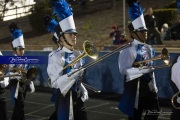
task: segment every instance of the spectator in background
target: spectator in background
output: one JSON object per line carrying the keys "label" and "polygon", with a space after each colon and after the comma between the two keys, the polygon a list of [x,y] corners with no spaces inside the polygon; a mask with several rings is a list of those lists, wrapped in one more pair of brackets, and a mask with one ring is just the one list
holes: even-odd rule
{"label": "spectator in background", "polygon": [[112,31],[109,36],[112,38],[113,38],[113,45],[118,45],[122,44],[126,41],[124,33],[123,35],[122,33],[119,26],[115,25],[112,26]]}
{"label": "spectator in background", "polygon": [[171,26],[170,31],[170,35],[171,39],[176,40],[180,40],[180,17],[178,14],[177,18],[177,22]]}
{"label": "spectator in background", "polygon": [[[167,37],[167,33],[169,29],[169,27],[167,23],[164,23],[161,29],[161,39],[163,40],[167,40],[168,38]],[[170,39],[170,38],[169,37],[169,39]]]}
{"label": "spectator in background", "polygon": [[144,17],[146,25],[148,29],[148,33],[146,34],[148,34],[148,38],[146,43],[149,44],[152,38],[152,36],[155,37],[158,45],[162,45],[161,36],[161,34],[159,30],[158,29],[157,25],[157,21],[153,13],[153,11],[152,7],[150,7],[146,10],[148,11],[146,12]]}
{"label": "spectator in background", "polygon": [[86,5],[87,1],[85,0],[78,0],[78,2],[81,8],[82,7],[86,7]]}

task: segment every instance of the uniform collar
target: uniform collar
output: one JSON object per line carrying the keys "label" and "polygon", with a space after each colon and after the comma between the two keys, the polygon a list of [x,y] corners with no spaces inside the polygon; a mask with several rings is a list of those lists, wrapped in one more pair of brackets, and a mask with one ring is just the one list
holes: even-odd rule
{"label": "uniform collar", "polygon": [[135,39],[134,38],[133,44],[136,45],[140,44],[145,45],[145,43],[143,43]]}
{"label": "uniform collar", "polygon": [[73,50],[70,50],[63,46],[62,50],[68,53],[73,53]]}
{"label": "uniform collar", "polygon": [[0,50],[0,56],[4,56],[3,55]]}

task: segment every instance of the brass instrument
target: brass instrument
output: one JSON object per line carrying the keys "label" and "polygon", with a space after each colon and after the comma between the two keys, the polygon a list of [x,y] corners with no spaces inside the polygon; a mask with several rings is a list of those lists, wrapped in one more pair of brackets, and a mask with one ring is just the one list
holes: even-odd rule
{"label": "brass instrument", "polygon": [[84,50],[82,54],[80,55],[70,63],[63,68],[63,70],[75,63],[84,57],[88,56],[94,59],[96,59],[98,56],[97,50],[94,46],[90,41],[86,40],[83,44],[83,50]]}
{"label": "brass instrument", "polygon": [[12,72],[18,72],[20,74],[26,74],[27,72],[28,71],[21,68],[13,68],[9,71]]}
{"label": "brass instrument", "polygon": [[27,70],[26,77],[26,79],[33,81],[35,80],[38,74],[38,72],[37,68],[33,67],[31,67],[31,68]]}
{"label": "brass instrument", "polygon": [[87,84],[83,83],[84,86],[88,89],[96,93],[101,93],[101,91]]}
{"label": "brass instrument", "polygon": [[[75,71],[70,74],[67,75],[70,76],[75,73],[82,69],[86,69],[99,62],[103,60],[116,53],[117,52],[118,52],[132,45],[131,44],[132,41],[129,42],[127,42],[118,47],[112,51],[106,54],[92,62],[87,64],[83,67],[82,67],[79,69]],[[49,77],[48,82],[48,84],[51,88],[51,80]],[[102,92],[98,90],[94,90],[99,93],[100,92]],[[89,89],[90,89],[90,88],[88,85]],[[93,89],[92,86],[91,88]],[[87,85],[86,86],[87,88]]]}
{"label": "brass instrument", "polygon": [[[101,93],[101,91],[96,89],[96,88],[93,87],[87,84],[83,83],[84,86],[88,89],[96,93]],[[52,79],[48,78],[48,85],[51,89],[52,88],[51,84],[51,80]]]}
{"label": "brass instrument", "polygon": [[33,67],[35,66],[31,67],[30,69],[26,70],[19,68],[14,68],[11,70],[9,71],[18,72],[18,74],[12,75],[2,75],[1,78],[7,77],[22,76],[23,76],[21,80],[20,79],[21,82],[34,81],[36,78],[38,74],[38,72],[37,68]]}
{"label": "brass instrument", "polygon": [[8,72],[9,68],[7,64],[0,64],[0,75],[2,75]]}
{"label": "brass instrument", "polygon": [[129,43],[129,41],[125,43],[118,47],[112,51],[106,54],[92,62],[87,64],[81,68],[67,75],[70,76],[78,71],[82,69],[86,69],[101,61],[116,53],[117,52],[119,52],[124,49],[130,46],[131,46],[131,40]]}
{"label": "brass instrument", "polygon": [[154,68],[158,68],[169,67],[170,65],[170,56],[168,50],[165,48],[163,48],[161,54],[152,58],[146,60],[135,62],[134,61],[133,66],[138,66],[136,65],[141,66],[139,68],[141,69],[143,65],[143,63],[146,63],[150,61],[157,60],[163,60],[165,64],[166,65],[156,66],[151,67],[154,69]]}
{"label": "brass instrument", "polygon": [[180,92],[178,92],[174,95],[173,96],[171,99],[172,106],[176,109],[180,109]]}
{"label": "brass instrument", "polygon": [[[97,50],[93,44],[94,43],[89,42],[91,41],[86,40],[85,42],[84,40],[83,47],[83,53],[77,57],[75,57],[77,58],[72,61],[70,62],[72,63],[70,63],[63,68],[63,70],[70,66],[71,66],[78,61],[84,57],[88,56],[94,59],[96,59],[98,56]],[[51,80],[52,79],[48,78],[48,86],[51,87]]]}

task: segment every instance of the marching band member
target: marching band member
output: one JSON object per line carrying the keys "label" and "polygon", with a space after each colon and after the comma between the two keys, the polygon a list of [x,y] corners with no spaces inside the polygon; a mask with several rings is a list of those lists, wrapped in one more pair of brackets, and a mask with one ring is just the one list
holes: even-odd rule
{"label": "marching band member", "polygon": [[[24,112],[24,102],[26,94],[26,89],[27,91],[26,85],[29,84],[30,89],[32,94],[35,90],[34,85],[32,81],[29,81],[29,83],[24,83],[26,82],[21,81],[26,73],[27,72],[23,72],[26,71],[29,69],[29,65],[25,64],[10,64],[9,67],[9,75],[18,75],[20,74],[22,76],[18,76],[10,77],[10,86],[11,96],[11,100],[14,105],[14,107],[12,115],[11,120],[23,120],[25,119]],[[23,56],[25,51],[25,46],[22,31],[17,24],[18,23],[12,22],[9,26],[10,32],[12,36],[13,40],[11,45],[13,50],[14,56]],[[15,70],[16,68],[21,69],[23,70]],[[14,103],[15,101],[15,105]]]}
{"label": "marching band member", "polygon": [[[180,91],[180,68],[179,70],[180,64],[180,54],[178,54],[178,55],[174,60],[172,64],[171,73],[171,78],[172,82],[171,80],[171,86],[173,89],[174,94]],[[180,110],[175,108],[172,108],[172,113],[170,119],[171,120],[178,120],[180,116]]]}
{"label": "marching band member", "polygon": [[121,51],[119,55],[119,61],[118,59],[119,69],[120,73],[125,76],[124,89],[122,97],[119,106],[118,106],[121,111],[128,115],[129,119],[130,120],[141,120],[141,117],[144,110],[146,111],[146,113],[144,117],[144,120],[157,120],[159,111],[159,106],[157,96],[157,88],[155,82],[155,78],[153,70],[149,67],[153,65],[153,61],[145,63],[141,69],[136,66],[133,65],[134,62],[140,61],[154,57],[155,54],[153,49],[150,45],[144,44],[147,39],[147,29],[144,21],[143,12],[139,3],[137,0],[129,0],[129,5],[130,7],[129,12],[130,18],[133,22],[128,25],[133,43],[132,41],[131,46]]}
{"label": "marching band member", "polygon": [[56,43],[59,45],[59,49],[56,50],[56,51],[49,54],[48,64],[47,71],[49,76],[51,80],[51,86],[54,88],[59,89],[57,90],[56,107],[56,112],[57,120],[85,120],[87,119],[87,115],[85,111],[85,108],[84,103],[88,98],[88,92],[81,82],[77,79],[83,74],[84,70],[82,69],[75,73],[70,76],[69,75],[74,71],[82,66],[82,61],[79,61],[71,66],[63,70],[63,67],[70,63],[75,58],[80,55],[80,51],[75,51],[73,47],[76,43],[76,34],[77,34],[72,14],[71,10],[68,5],[68,3],[64,0],[61,1],[51,1],[52,6],[54,10],[54,13],[57,14],[58,18],[60,21],[59,23],[62,30],[58,32],[59,35]]}
{"label": "marching band member", "polygon": [[[171,72],[171,86],[175,95],[176,93],[178,97],[176,101],[178,105],[180,104],[179,97],[179,93],[177,92],[180,92],[180,67],[179,69],[180,65],[180,54],[178,54],[172,63]],[[171,120],[178,120],[180,117],[180,109],[173,108],[175,107],[173,105],[172,109],[172,113],[170,119]],[[178,15],[179,17],[180,11],[180,0],[177,0],[177,3]]]}
{"label": "marching band member", "polygon": [[[4,79],[4,75],[2,72],[0,75],[0,120],[7,120],[7,113],[6,104],[6,100],[5,93],[6,95],[5,91],[5,87],[7,87],[9,83],[9,77],[5,77]],[[1,52],[0,50],[0,56],[3,56]]]}

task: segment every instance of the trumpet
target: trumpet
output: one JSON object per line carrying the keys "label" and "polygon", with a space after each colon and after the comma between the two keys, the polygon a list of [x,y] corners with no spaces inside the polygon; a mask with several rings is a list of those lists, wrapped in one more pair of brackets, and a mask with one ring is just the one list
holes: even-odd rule
{"label": "trumpet", "polygon": [[63,70],[75,63],[84,57],[88,56],[94,59],[96,59],[98,56],[97,50],[94,46],[93,43],[89,42],[91,41],[86,40],[83,44],[83,50],[84,50],[82,54],[80,55],[70,63],[63,68]]}
{"label": "trumpet", "polygon": [[180,92],[177,92],[176,95],[175,93],[171,99],[172,106],[176,109],[180,109],[180,95],[179,97]]}
{"label": "trumpet", "polygon": [[170,61],[170,56],[168,50],[165,48],[163,48],[161,54],[152,58],[146,60],[135,62],[134,61],[133,66],[139,66],[140,70],[142,67],[144,62],[145,63],[146,63],[150,61],[157,60],[163,60],[165,64],[166,65],[156,66],[151,67],[154,68],[160,68],[167,67],[171,66]]}

